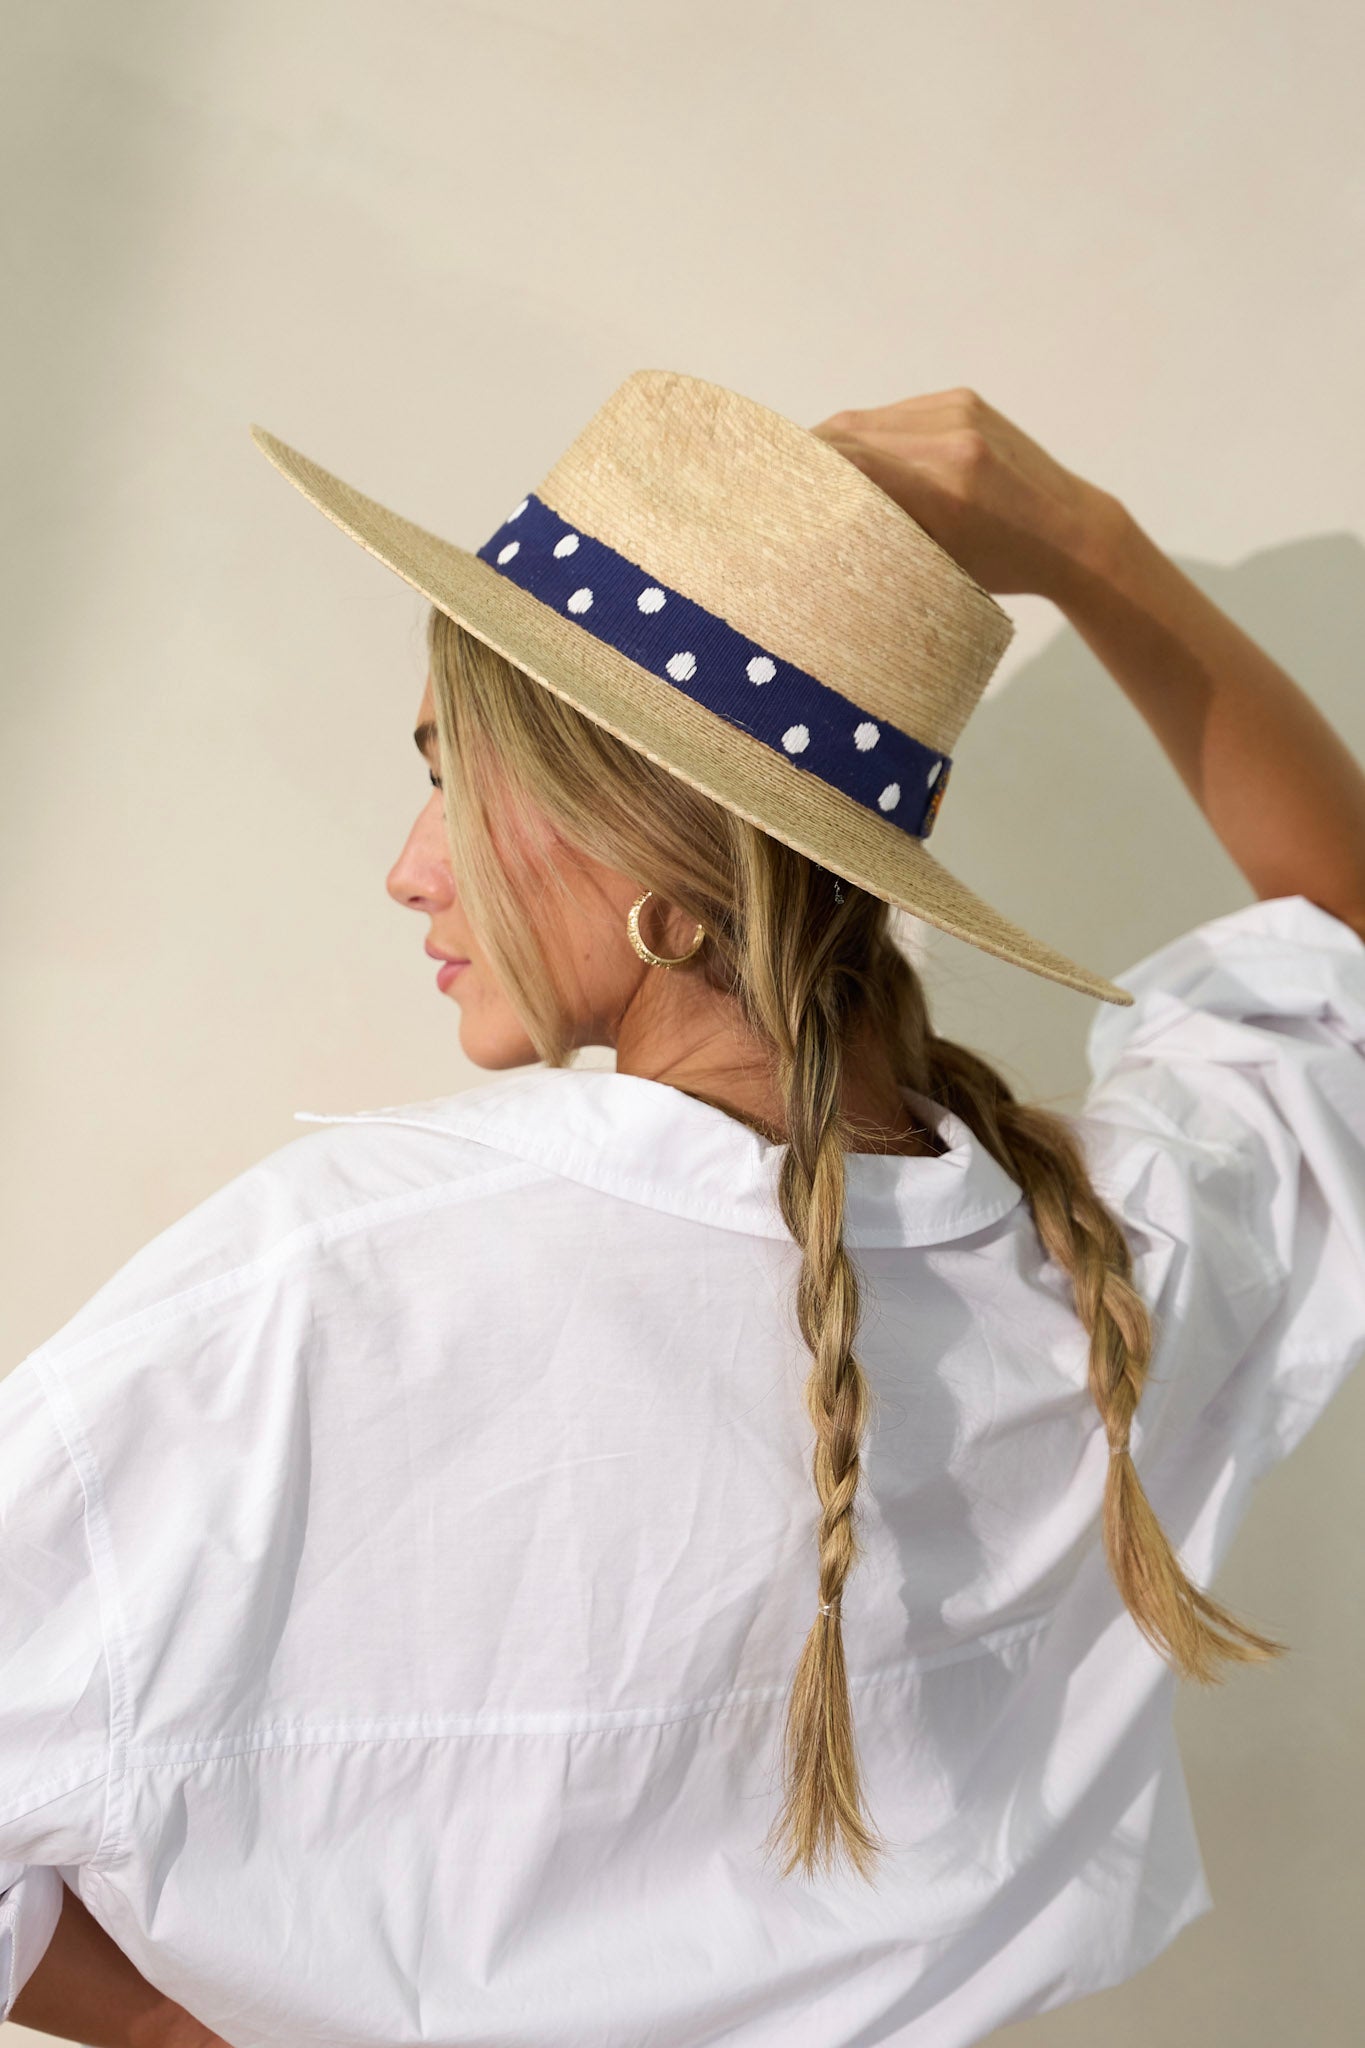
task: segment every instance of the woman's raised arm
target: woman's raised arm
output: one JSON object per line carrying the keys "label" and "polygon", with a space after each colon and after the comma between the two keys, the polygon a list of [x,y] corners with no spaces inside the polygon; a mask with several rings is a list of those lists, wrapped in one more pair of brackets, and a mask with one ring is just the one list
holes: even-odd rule
{"label": "woman's raised arm", "polygon": [[1365,936],[1365,770],[1316,705],[1281,667],[1171,561],[1115,500],[1088,554],[1055,600],[1145,719],[1230,856],[1260,898],[1301,894]]}
{"label": "woman's raised arm", "polygon": [[1148,723],[1228,853],[1260,898],[1301,894],[1365,937],[1365,771],[1333,727],[1295,682],[1161,551],[1114,496],[1068,470],[975,392],[960,387],[869,410],[841,411],[814,428],[909,512],[982,586],[996,594],[1038,592],[1055,602]]}

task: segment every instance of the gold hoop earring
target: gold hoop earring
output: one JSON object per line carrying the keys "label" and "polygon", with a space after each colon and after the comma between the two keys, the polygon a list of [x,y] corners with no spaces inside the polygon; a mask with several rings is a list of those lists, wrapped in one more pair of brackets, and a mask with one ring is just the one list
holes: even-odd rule
{"label": "gold hoop earring", "polygon": [[641,938],[639,927],[639,918],[641,910],[652,894],[652,890],[646,890],[631,907],[627,920],[627,930],[630,943],[638,955],[647,965],[667,968],[690,959],[696,954],[707,935],[703,925],[698,923],[694,941],[686,953],[671,959],[661,957],[652,951]]}

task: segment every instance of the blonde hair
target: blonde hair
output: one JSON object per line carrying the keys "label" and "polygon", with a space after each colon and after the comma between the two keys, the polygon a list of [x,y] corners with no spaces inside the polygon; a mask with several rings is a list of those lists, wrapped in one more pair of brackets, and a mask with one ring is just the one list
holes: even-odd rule
{"label": "blonde hair", "polygon": [[545,819],[567,845],[635,878],[708,932],[707,942],[685,968],[733,999],[743,1020],[767,1047],[788,1123],[779,1184],[782,1213],[802,1256],[795,1309],[812,1361],[803,1396],[814,1431],[819,1606],[796,1667],[785,1727],[785,1798],[768,1843],[785,1851],[782,1874],[829,1866],[840,1848],[866,1880],[885,1846],[864,1815],[841,1628],[840,1596],[860,1553],[853,1523],[870,1389],[853,1350],[860,1316],[860,1279],[843,1240],[847,1130],[841,1107],[845,1052],[855,1031],[870,1027],[888,1050],[895,1079],[955,1113],[1023,1191],[1044,1250],[1069,1274],[1077,1313],[1090,1336],[1089,1387],[1111,1447],[1101,1518],[1107,1566],[1136,1625],[1181,1677],[1220,1684],[1220,1663],[1262,1663],[1288,1647],[1246,1627],[1187,1578],[1146,1496],[1126,1445],[1152,1353],[1152,1317],[1133,1285],[1131,1253],[1120,1223],[1096,1195],[1074,1137],[1059,1114],[1018,1100],[985,1058],[933,1031],[921,981],[893,939],[887,903],[848,883],[837,900],[829,872],[696,790],[621,741],[433,607],[427,634],[450,850],[467,916],[544,1063],[563,1067],[572,1055],[558,996],[536,940],[539,904],[558,873],[536,850]]}

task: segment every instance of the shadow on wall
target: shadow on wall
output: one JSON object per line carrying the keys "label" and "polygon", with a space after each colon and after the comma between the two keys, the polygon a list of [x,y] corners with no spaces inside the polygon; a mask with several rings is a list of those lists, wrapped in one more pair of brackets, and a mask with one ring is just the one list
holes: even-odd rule
{"label": "shadow on wall", "polygon": [[[1000,910],[1083,963],[1112,978],[1184,930],[1253,902],[1254,893],[1215,835],[1144,720],[1083,640],[1060,616],[1057,634],[973,711],[955,756],[954,784],[931,842],[935,856]],[[1343,532],[1286,543],[1225,569],[1178,560],[1183,571],[1290,674],[1360,758],[1365,759],[1365,706],[1360,649],[1365,639],[1365,547],[1355,535]],[[919,920],[905,919],[909,951],[925,973],[938,1032],[972,1046],[1000,1065],[1015,1092],[1066,1112],[1078,1106],[1084,1090],[1084,1042],[1095,1000],[944,935]]]}

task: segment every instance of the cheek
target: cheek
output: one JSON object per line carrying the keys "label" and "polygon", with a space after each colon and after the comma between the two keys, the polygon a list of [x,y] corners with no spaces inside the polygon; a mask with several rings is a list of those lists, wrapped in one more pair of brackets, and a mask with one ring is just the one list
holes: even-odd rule
{"label": "cheek", "polygon": [[[547,872],[560,866],[562,841],[548,817],[534,806],[514,800],[507,794],[495,798],[489,809],[495,846],[512,870],[527,873]],[[506,786],[495,779],[492,786],[496,792]]]}
{"label": "cheek", "polygon": [[624,911],[618,919],[611,909],[595,904],[589,913],[577,907],[562,927],[552,958],[568,1005],[581,1018],[599,1019],[618,1010],[637,984],[641,966],[628,941]]}

